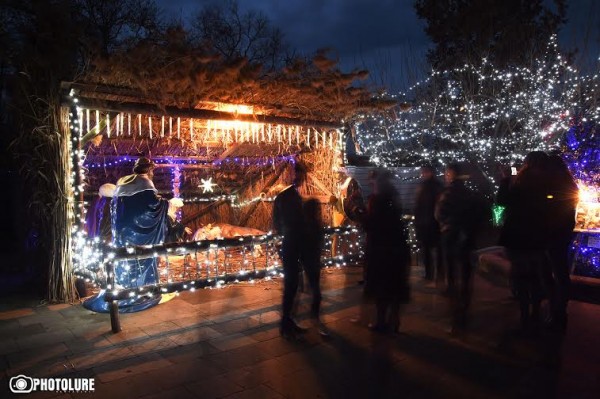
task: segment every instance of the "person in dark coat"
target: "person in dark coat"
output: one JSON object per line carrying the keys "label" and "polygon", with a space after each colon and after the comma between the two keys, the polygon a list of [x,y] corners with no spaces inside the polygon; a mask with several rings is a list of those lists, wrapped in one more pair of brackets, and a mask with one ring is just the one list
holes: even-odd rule
{"label": "person in dark coat", "polygon": [[511,264],[511,277],[520,306],[521,318],[521,329],[525,331],[539,326],[540,318],[540,307],[544,292],[542,283],[544,280],[543,271],[548,259],[546,255],[546,249],[548,241],[548,222],[549,216],[548,209],[548,181],[547,176],[548,156],[544,152],[536,151],[528,154],[523,165],[511,187],[498,194],[498,200],[500,204],[505,206],[505,221],[500,236],[499,244],[506,247]]}
{"label": "person in dark coat", "polygon": [[322,297],[320,285],[321,260],[321,256],[324,240],[324,232],[322,224],[322,220],[320,204],[317,199],[311,198],[306,201],[303,206],[304,225],[305,229],[301,256],[303,269],[304,269],[312,295],[311,316],[317,324],[318,332],[323,336],[328,336],[329,334],[326,328],[322,323],[320,319],[320,308]]}
{"label": "person in dark coat", "polygon": [[281,251],[281,255],[284,273],[284,284],[282,306],[282,317],[280,325],[280,334],[286,338],[298,338],[297,334],[305,332],[305,328],[299,326],[292,318],[292,311],[299,283],[300,265],[300,259],[302,252],[302,241],[304,237],[305,229],[302,205],[302,198],[297,189],[304,182],[306,175],[306,168],[302,163],[298,162],[294,165],[293,183],[278,194],[273,204],[273,225],[275,233],[283,236]]}
{"label": "person in dark coat", "polygon": [[392,176],[386,171],[377,173],[373,194],[369,198],[366,218],[364,226],[366,233],[366,273],[365,296],[375,300],[377,317],[375,323],[370,326],[374,331],[384,331],[390,328],[397,333],[400,323],[400,305],[408,303],[410,294],[408,279],[410,259],[410,252],[402,219],[402,213],[397,192],[392,183]]}
{"label": "person in dark coat", "polygon": [[[428,164],[421,167],[421,174],[422,180],[417,190],[414,213],[416,237],[423,255],[425,271],[425,279],[430,280],[443,281],[444,275],[442,256],[442,252],[439,244],[440,236],[439,225],[434,215],[436,202],[443,188],[441,182],[436,178],[434,168]],[[433,252],[435,252],[435,268],[433,261]]]}
{"label": "person in dark coat", "polygon": [[[472,266],[470,256],[473,249],[475,238],[471,220],[470,207],[473,202],[473,194],[465,187],[459,164],[452,163],[447,166],[445,173],[446,187],[442,192],[436,205],[435,216],[440,225],[441,235],[441,243],[445,266],[447,285],[446,293],[451,301],[453,315],[452,322],[453,331],[464,329],[466,325],[466,313],[470,304],[472,287]],[[457,276],[460,272],[460,279],[457,283]]]}
{"label": "person in dark coat", "polygon": [[562,158],[558,155],[551,155],[548,160],[549,187],[548,204],[549,239],[547,245],[547,249],[550,260],[549,266],[545,270],[546,279],[553,288],[549,290],[552,325],[560,330],[565,331],[567,324],[567,308],[570,284],[568,252],[573,236],[573,230],[575,226],[575,216],[578,197],[578,188],[571,174]]}

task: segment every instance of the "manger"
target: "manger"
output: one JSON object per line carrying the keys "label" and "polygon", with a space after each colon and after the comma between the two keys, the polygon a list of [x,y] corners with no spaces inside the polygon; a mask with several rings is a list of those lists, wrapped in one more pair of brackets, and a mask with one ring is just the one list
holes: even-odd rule
{"label": "manger", "polygon": [[[68,93],[63,102],[63,122],[71,132],[75,215],[73,224],[75,273],[100,291],[95,304],[88,304],[95,311],[109,311],[108,302],[123,309],[143,310],[145,305],[134,308],[120,305],[158,303],[162,293],[207,287],[216,287],[243,279],[269,278],[279,274],[278,237],[271,234],[272,203],[276,195],[285,187],[295,162],[302,161],[309,166],[308,180],[299,189],[303,197],[319,199],[324,226],[328,226],[323,261],[324,265],[342,265],[361,256],[357,229],[344,217],[343,200],[347,177],[344,173],[344,136],[341,124],[263,114],[251,106],[204,102],[192,109],[169,107],[159,108],[125,90],[78,84],[64,84]],[[153,165],[153,176],[141,190],[152,190],[159,199],[170,200],[167,221],[169,228],[165,236],[157,241],[143,242],[144,246],[118,245],[115,236],[115,204],[127,190],[122,186],[136,179],[134,168],[149,160]],[[150,279],[138,277],[147,270],[155,275]]]}

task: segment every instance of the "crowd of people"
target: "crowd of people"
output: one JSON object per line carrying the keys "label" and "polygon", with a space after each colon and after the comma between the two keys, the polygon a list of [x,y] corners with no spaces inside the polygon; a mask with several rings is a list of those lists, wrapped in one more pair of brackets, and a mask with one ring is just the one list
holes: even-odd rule
{"label": "crowd of people", "polygon": [[[518,173],[503,173],[501,184],[495,200],[497,204],[505,207],[505,215],[498,244],[503,247],[511,265],[510,276],[511,285],[520,305],[521,321],[518,331],[527,334],[537,332],[545,320],[549,327],[563,331],[566,327],[569,280],[568,253],[575,221],[575,212],[577,200],[577,187],[565,163],[559,155],[549,155],[538,151],[529,153]],[[415,227],[425,269],[425,279],[433,281],[450,300],[452,311],[452,331],[459,331],[467,326],[467,310],[471,300],[472,276],[477,260],[472,257],[478,230],[489,217],[485,201],[481,196],[466,188],[458,164],[449,164],[445,171],[446,188],[437,181],[432,167],[428,164],[422,168],[422,180],[417,193],[415,212]],[[546,320],[541,319],[541,305],[544,298],[548,299],[550,313]]]}
{"label": "crowd of people", "polygon": [[[558,155],[548,155],[542,152],[531,152],[519,172],[504,176],[495,202],[505,207],[505,217],[498,244],[504,247],[511,265],[510,280],[521,311],[521,322],[518,331],[525,333],[536,333],[546,320],[549,327],[562,331],[566,328],[569,284],[568,252],[574,226],[577,197],[577,187],[565,164]],[[468,326],[468,311],[472,298],[472,282],[477,260],[475,256],[476,239],[491,220],[491,202],[482,194],[466,186],[467,177],[459,164],[451,163],[444,169],[444,184],[436,178],[435,170],[429,163],[421,168],[421,180],[415,198],[414,225],[427,284],[439,290],[450,304],[451,334],[461,334]],[[382,169],[371,174],[372,192],[364,209],[356,211],[358,222],[366,234],[364,286],[365,304],[374,303],[374,317],[365,321],[373,331],[399,333],[402,305],[410,301],[409,281],[411,257],[401,203],[390,172]],[[305,169],[298,163],[293,183],[276,198],[274,210],[274,230],[283,236],[282,254],[284,273],[283,309],[280,330],[284,337],[297,339],[306,330],[294,321],[292,313],[301,269],[305,268],[313,294],[312,316],[318,321],[321,292],[319,286],[319,253],[322,236],[318,235],[320,219],[312,202],[303,200],[297,189],[304,179]],[[541,303],[545,297],[549,304],[548,320],[541,319]],[[320,322],[320,331],[326,331]]]}
{"label": "crowd of people", "polygon": [[[511,264],[510,278],[520,306],[522,331],[535,331],[541,327],[541,302],[548,297],[551,328],[566,329],[569,292],[568,250],[575,221],[577,186],[560,156],[533,151],[526,158],[518,174],[504,174],[495,202],[506,207],[504,223],[500,233],[499,245],[504,247]],[[464,174],[459,165],[451,162],[444,171],[445,184],[437,180],[434,168],[428,163],[421,168],[421,180],[415,197],[414,226],[427,281],[449,299],[453,332],[459,332],[467,327],[467,316],[472,294],[472,279],[476,262],[473,258],[476,236],[486,221],[490,219],[490,207],[482,195],[466,187]],[[412,256],[398,193],[393,183],[394,177],[388,170],[380,169],[371,174],[372,193],[365,208],[355,211],[358,223],[366,234],[364,285],[365,301],[374,304],[375,314],[368,327],[379,332],[400,332],[401,306],[410,301],[409,277]],[[311,315],[321,335],[328,337],[329,333],[321,320],[320,257],[324,239],[320,205],[317,199],[303,199],[298,190],[305,180],[308,171],[303,163],[296,161],[293,174],[289,175],[289,185],[276,196],[273,208],[273,229],[282,236],[281,256],[284,273],[284,280],[280,334],[286,338],[299,339],[306,329],[294,322],[293,311],[301,277],[304,272],[312,295]],[[178,199],[168,201],[159,197],[152,182],[153,162],[143,156],[135,163],[134,174],[120,179],[116,185],[102,185],[97,203],[89,214],[93,221],[89,234],[110,240],[116,245],[145,245],[180,240],[191,232],[177,221],[176,213],[184,204]],[[155,283],[157,276],[155,260],[148,260],[146,265],[117,265],[116,283],[125,286]],[[136,304],[138,309],[154,305]]]}
{"label": "crowd of people", "polygon": [[551,327],[561,330],[565,330],[567,323],[567,304],[569,296],[569,270],[568,253],[575,221],[577,198],[577,187],[566,165],[560,156],[537,151],[528,154],[519,173],[515,177],[506,176],[501,185],[496,201],[506,207],[506,215],[500,238],[500,245],[505,247],[512,265],[511,278],[520,307],[521,317],[521,329],[525,332],[537,331],[541,325],[541,303],[544,297],[549,299]]}

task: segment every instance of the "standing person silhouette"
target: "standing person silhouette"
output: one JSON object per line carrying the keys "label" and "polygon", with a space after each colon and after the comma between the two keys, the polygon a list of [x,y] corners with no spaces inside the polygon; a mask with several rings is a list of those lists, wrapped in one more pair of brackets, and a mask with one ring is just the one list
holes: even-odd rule
{"label": "standing person silhouette", "polygon": [[408,303],[410,297],[408,280],[410,260],[410,251],[404,230],[401,207],[398,198],[398,194],[392,182],[392,175],[386,171],[379,171],[376,176],[374,183],[374,193],[369,197],[365,226],[367,238],[366,249],[366,272],[365,293],[366,297],[374,299],[376,307],[376,321],[369,326],[373,331],[382,332],[390,330],[396,333],[400,330],[400,305]]}
{"label": "standing person silhouette", "polygon": [[298,187],[302,185],[306,177],[306,166],[300,162],[295,162],[293,174],[289,177],[292,183],[278,194],[274,202],[273,211],[273,225],[275,233],[283,236],[281,252],[284,274],[284,285],[282,303],[282,316],[280,326],[280,334],[287,339],[295,339],[299,338],[298,334],[304,333],[306,329],[297,325],[292,316],[292,311],[298,288],[300,269],[300,260],[302,249],[302,242],[305,230],[302,205],[302,198],[298,191]]}
{"label": "standing person silhouette", "polygon": [[319,334],[325,337],[330,335],[320,319],[320,308],[322,297],[320,285],[321,255],[324,239],[324,233],[322,224],[320,204],[317,199],[311,198],[306,201],[303,206],[305,233],[303,241],[302,256],[302,263],[309,285],[312,294],[311,317],[317,325]]}
{"label": "standing person silhouette", "polygon": [[[425,279],[431,281],[435,280],[438,284],[443,282],[444,276],[442,253],[440,245],[440,234],[439,225],[435,218],[435,207],[437,200],[443,189],[441,182],[435,176],[435,171],[432,165],[428,164],[422,166],[421,171],[422,180],[418,187],[415,204],[415,225],[416,237],[423,256],[423,261],[425,269]],[[435,265],[433,254],[435,251]]]}
{"label": "standing person silhouette", "polygon": [[499,243],[507,249],[511,265],[511,276],[519,303],[521,316],[521,326],[520,333],[537,333],[540,326],[540,311],[543,294],[543,283],[547,282],[543,274],[548,262],[547,249],[549,234],[549,201],[548,158],[547,154],[541,151],[533,151],[526,156],[523,167],[518,173],[514,183],[506,192],[498,195],[506,209],[506,218],[501,233]]}
{"label": "standing person silhouette", "polygon": [[553,154],[548,157],[549,192],[546,196],[548,200],[548,215],[553,216],[546,219],[550,222],[547,249],[550,260],[550,268],[546,264],[545,272],[547,284],[551,284],[549,291],[550,297],[552,327],[564,332],[567,327],[567,307],[569,296],[570,281],[569,270],[569,249],[573,236],[573,230],[575,226],[575,217],[578,198],[578,188],[566,164],[560,156]]}
{"label": "standing person silhouette", "polygon": [[447,288],[446,293],[450,300],[452,311],[452,320],[451,333],[457,333],[466,328],[467,318],[467,311],[471,301],[472,268],[470,254],[474,247],[474,232],[471,225],[473,196],[465,186],[460,167],[457,163],[451,163],[446,167],[445,174],[446,187],[441,194],[436,205],[435,216],[440,225],[441,235],[441,241],[447,279]]}

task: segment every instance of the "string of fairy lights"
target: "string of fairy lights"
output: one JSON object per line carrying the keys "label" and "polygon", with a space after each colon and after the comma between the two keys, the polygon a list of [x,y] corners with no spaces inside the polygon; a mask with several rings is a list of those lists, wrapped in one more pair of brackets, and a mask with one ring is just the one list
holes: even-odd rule
{"label": "string of fairy lights", "polygon": [[[378,167],[413,166],[430,163],[441,169],[450,162],[465,162],[478,166],[485,178],[497,189],[498,167],[519,166],[529,151],[559,151],[579,185],[579,199],[577,224],[582,226],[574,244],[575,269],[580,264],[590,276],[600,277],[600,252],[598,236],[600,221],[600,136],[600,56],[596,73],[581,75],[559,51],[556,34],[549,39],[545,53],[536,59],[529,68],[515,66],[499,69],[483,58],[478,65],[465,65],[451,70],[433,71],[428,78],[415,84],[405,92],[389,96],[401,103],[399,115],[364,114],[357,117],[354,126],[360,147]],[[501,223],[501,211],[495,208],[494,222]]]}
{"label": "string of fairy lights", "polygon": [[551,36],[545,54],[537,59],[530,68],[514,66],[503,69],[497,68],[484,58],[479,65],[466,65],[451,70],[433,71],[427,79],[414,85],[406,92],[391,96],[401,103],[412,103],[412,107],[398,116],[367,114],[358,116],[355,126],[359,143],[365,154],[370,155],[372,161],[380,166],[418,165],[431,160],[442,167],[449,162],[469,162],[480,166],[486,177],[494,184],[497,164],[508,166],[520,163],[528,152],[536,150],[549,151],[559,147],[564,132],[569,129],[572,114],[583,108],[588,110],[588,118],[598,121],[600,117],[600,108],[593,104],[597,100],[599,75],[581,76],[558,51],[556,36]]}
{"label": "string of fairy lights", "polygon": [[81,147],[81,141],[83,134],[83,128],[80,116],[82,111],[78,104],[79,100],[75,97],[75,93],[72,89],[68,94],[72,104],[69,105],[67,122],[71,133],[71,139],[68,145],[71,161],[71,168],[70,185],[72,189],[68,196],[69,208],[73,213],[68,215],[72,222],[71,226],[72,252],[74,267],[75,270],[80,269],[85,265],[89,265],[91,259],[98,259],[97,249],[90,252],[90,243],[83,228],[84,222],[85,203],[82,199],[85,188],[85,178],[83,164],[85,157],[84,151]]}
{"label": "string of fairy lights", "polygon": [[[83,278],[94,286],[110,290],[115,295],[123,295],[123,292],[131,298],[138,298],[144,295],[149,287],[136,287],[129,289],[122,286],[115,290],[115,281],[123,282],[136,263],[126,265],[121,271],[121,275],[115,275],[116,271],[107,267],[108,263],[134,258],[138,261],[147,258],[159,258],[163,264],[159,271],[163,284],[180,283],[192,274],[195,279],[202,277],[210,283],[207,288],[223,286],[219,279],[229,279],[231,283],[241,281],[247,272],[249,263],[252,267],[254,275],[256,275],[258,259],[261,259],[262,271],[267,279],[281,275],[280,263],[276,250],[280,237],[268,233],[260,236],[242,237],[231,239],[206,240],[139,247],[116,248],[101,242],[98,236],[92,240],[83,240],[78,248],[80,262],[76,263],[75,274]],[[346,266],[347,262],[359,260],[365,255],[362,249],[360,232],[355,228],[349,227],[327,228],[325,230],[325,245],[330,250],[325,252],[322,260],[325,267],[335,267]],[[169,257],[174,258],[182,257],[193,253],[194,260],[188,263],[178,275],[169,270]],[[237,270],[232,273],[233,265],[231,258],[236,253],[244,260],[238,263]],[[341,238],[333,242],[334,234]],[[339,254],[342,247],[344,254]],[[198,287],[192,284],[189,288]],[[228,254],[226,250],[234,250]],[[142,268],[141,264],[137,267]]]}
{"label": "string of fairy lights", "polygon": [[[243,167],[248,166],[272,166],[284,162],[292,162],[296,155],[279,155],[281,156],[263,157],[239,157],[241,156],[226,157],[215,160],[203,160],[190,158],[180,157],[161,156],[153,157],[153,161],[157,167],[178,167],[183,168],[187,166],[203,166],[224,167],[229,166],[234,167],[239,166]],[[107,160],[86,162],[84,166],[88,169],[101,169],[119,167],[129,167],[133,165],[138,156],[123,155],[125,156],[111,157]]]}
{"label": "string of fairy lights", "polygon": [[[68,121],[71,134],[69,149],[71,156],[71,181],[72,191],[68,199],[73,206],[72,225],[74,273],[110,294],[112,298],[133,300],[154,293],[176,292],[198,288],[219,288],[228,283],[243,281],[253,282],[256,277],[267,280],[282,273],[277,252],[279,237],[268,233],[261,236],[242,237],[234,239],[206,240],[141,247],[116,248],[97,237],[89,240],[84,228],[84,214],[87,203],[83,199],[86,171],[101,168],[125,167],[134,162],[137,157],[124,156],[102,161],[88,161],[81,145],[85,124],[89,133],[93,112],[78,107],[78,99],[71,90]],[[295,154],[253,159],[232,157],[209,162],[200,159],[167,157],[155,159],[158,167],[170,167],[173,197],[181,197],[181,186],[184,169],[189,166],[208,164],[213,167],[259,166],[271,166],[283,162],[295,162]],[[323,262],[326,267],[343,266],[364,256],[361,244],[362,237],[357,229],[350,227],[326,227],[325,232],[325,244],[330,248],[328,256],[324,255]],[[159,269],[159,284],[154,286],[136,286],[126,287],[119,284],[127,276],[120,276],[115,262],[126,262],[119,273],[128,274],[137,262],[127,262],[134,254],[136,259],[153,258],[164,265]],[[216,185],[209,179],[203,179],[200,186],[208,195],[183,197],[185,203],[229,201],[232,207],[244,207],[260,201],[273,201],[274,197],[262,193],[255,197],[241,201],[237,195],[210,195]],[[308,146],[337,148],[338,153],[343,145],[341,135],[333,142],[333,134],[326,134],[308,130],[306,140]],[[284,130],[268,128],[262,134],[292,141],[292,133],[299,134],[299,129],[288,129],[287,137]],[[112,133],[123,136],[125,127],[131,125],[131,119],[118,115]],[[111,122],[108,114],[105,121],[100,112],[95,111],[96,131],[105,125],[107,137],[111,134]],[[175,271],[170,265],[170,257],[187,257],[182,271]],[[242,258],[237,270],[232,270],[233,257]],[[138,131],[141,131],[141,117],[138,117]],[[259,259],[262,260],[262,269],[258,271]],[[253,134],[258,141],[258,131]],[[195,261],[188,262],[191,256]],[[165,128],[161,123],[161,131]],[[192,266],[196,273],[192,273]]]}
{"label": "string of fairy lights", "polygon": [[[248,281],[252,283],[257,275],[266,280],[283,276],[277,250],[281,237],[268,233],[263,235],[214,240],[204,240],[180,243],[162,244],[139,247],[116,248],[104,245],[97,239],[87,241],[82,249],[86,251],[87,266],[80,264],[74,273],[90,283],[110,292],[112,299],[136,299],[147,295],[154,288],[149,286],[124,285],[132,267],[143,268],[142,259],[156,259],[160,265],[158,269],[161,293],[176,292],[188,289],[193,290],[201,285],[205,288],[219,288],[230,282]],[[351,227],[325,227],[325,244],[328,249],[323,255],[322,262],[325,267],[339,267],[346,266],[348,262],[360,260],[364,257],[362,237],[358,229]],[[183,260],[183,267],[176,269],[173,265],[177,259]],[[127,262],[125,266],[119,269],[115,268],[116,262]],[[338,236],[339,240],[333,240],[333,236]]]}

